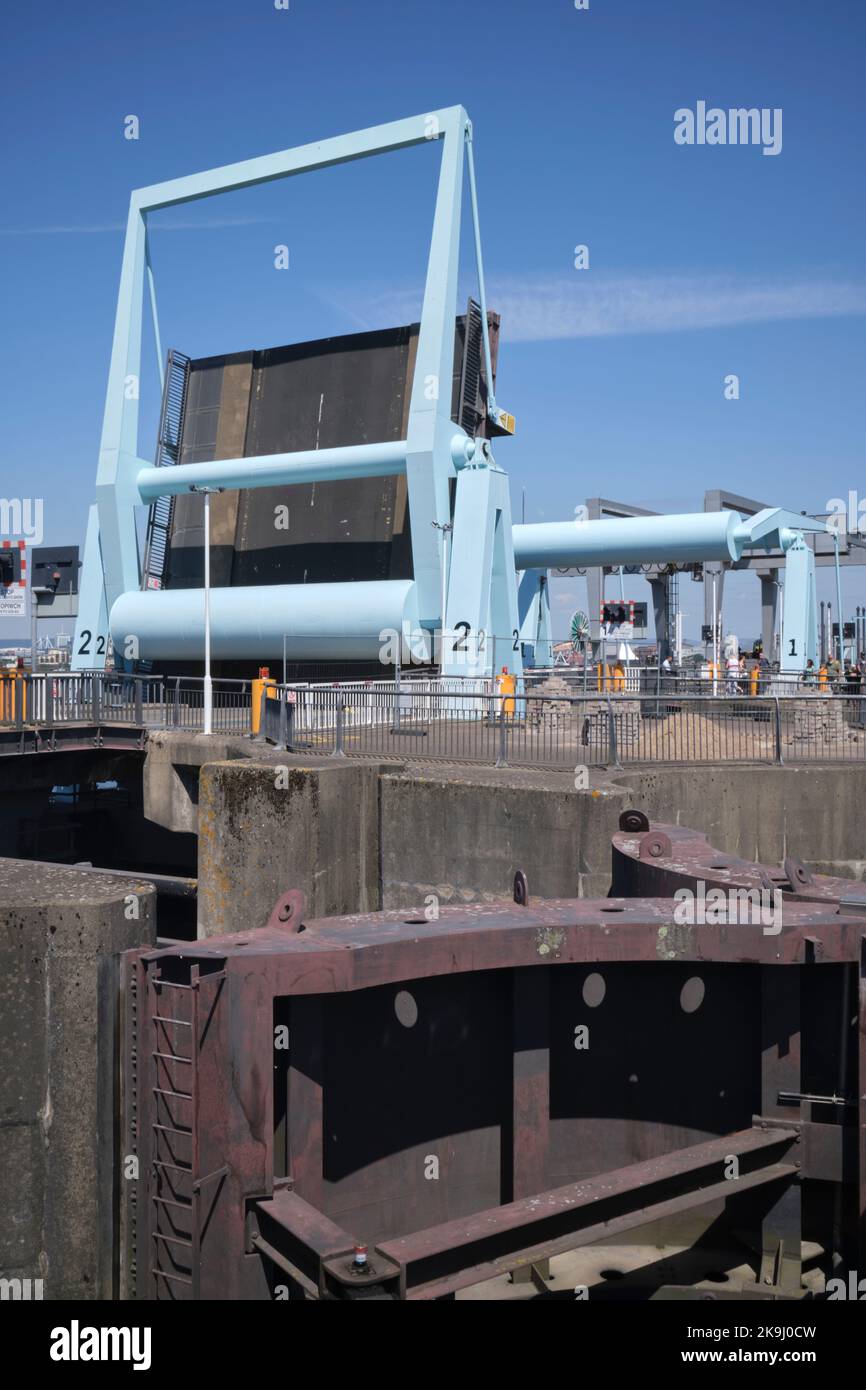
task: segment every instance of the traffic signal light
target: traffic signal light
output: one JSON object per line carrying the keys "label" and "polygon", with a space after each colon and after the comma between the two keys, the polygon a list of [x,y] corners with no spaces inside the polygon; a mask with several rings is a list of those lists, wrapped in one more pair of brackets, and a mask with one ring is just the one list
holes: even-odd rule
{"label": "traffic signal light", "polygon": [[605,602],[602,606],[602,623],[609,626],[619,626],[629,621],[629,606],[623,602]]}
{"label": "traffic signal light", "polygon": [[24,554],[25,542],[15,543],[7,540],[0,543],[0,587],[25,586],[25,563]]}

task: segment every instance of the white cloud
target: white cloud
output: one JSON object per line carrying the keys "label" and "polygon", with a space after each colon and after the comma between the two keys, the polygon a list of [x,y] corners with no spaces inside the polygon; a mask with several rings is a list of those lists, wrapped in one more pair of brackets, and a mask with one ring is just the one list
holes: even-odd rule
{"label": "white cloud", "polygon": [[593,283],[584,279],[584,272],[575,272],[576,284],[569,278],[540,280],[525,283],[515,280],[501,282],[496,291],[496,302],[512,341],[527,341],[681,331],[754,323],[866,313],[866,285],[808,280],[771,283],[761,283],[741,278],[712,276],[631,277]]}
{"label": "white cloud", "polygon": [[[593,272],[578,272],[562,277],[502,277],[491,280],[487,300],[501,315],[508,340],[524,342],[637,334],[688,331],[755,323],[866,314],[866,284],[808,278],[770,281],[740,276],[696,275],[597,277]],[[345,295],[357,313],[373,326],[392,325],[418,319],[421,294],[416,290],[395,289],[360,297]]]}

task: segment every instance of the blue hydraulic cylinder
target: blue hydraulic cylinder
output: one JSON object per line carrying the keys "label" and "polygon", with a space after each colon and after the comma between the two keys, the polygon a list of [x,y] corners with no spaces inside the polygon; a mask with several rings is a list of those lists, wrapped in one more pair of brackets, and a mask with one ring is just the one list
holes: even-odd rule
{"label": "blue hydraulic cylinder", "polygon": [[[260,660],[266,655],[277,656],[285,649],[288,660],[342,659],[367,660],[381,656],[386,643],[418,629],[417,598],[413,580],[393,580],[297,585],[278,585],[211,589],[210,594],[211,649],[213,659]],[[115,655],[131,660],[200,662],[204,656],[204,591],[200,589],[125,592],[111,609],[110,628]]]}
{"label": "blue hydraulic cylinder", "polygon": [[162,496],[177,495],[202,486],[239,489],[390,475],[406,473],[407,441],[397,441],[215,461],[181,464],[170,467],[147,467],[139,470],[136,481],[141,502],[151,502]]}
{"label": "blue hydraulic cylinder", "polygon": [[518,570],[676,562],[685,563],[713,560],[737,560],[743,545],[737,533],[742,520],[737,512],[711,512],[595,520],[515,525],[513,531],[515,563]]}

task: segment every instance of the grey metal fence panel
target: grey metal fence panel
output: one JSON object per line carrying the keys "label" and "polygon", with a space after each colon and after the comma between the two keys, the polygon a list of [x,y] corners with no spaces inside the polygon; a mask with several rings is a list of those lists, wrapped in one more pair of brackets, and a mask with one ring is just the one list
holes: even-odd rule
{"label": "grey metal fence panel", "polygon": [[[522,684],[513,692],[497,691],[489,682],[425,679],[279,687],[268,703],[263,738],[299,752],[563,769],[587,766],[687,763],[866,763],[866,696],[816,685],[792,695],[694,694],[673,688],[652,693],[577,691],[560,686],[553,695]],[[7,726],[75,724],[143,729],[174,728],[196,733],[203,728],[204,687],[202,678],[149,676],[110,672],[66,672],[19,676],[0,682],[0,721]],[[242,736],[251,733],[252,682],[219,680],[213,682],[213,726],[215,732]]]}

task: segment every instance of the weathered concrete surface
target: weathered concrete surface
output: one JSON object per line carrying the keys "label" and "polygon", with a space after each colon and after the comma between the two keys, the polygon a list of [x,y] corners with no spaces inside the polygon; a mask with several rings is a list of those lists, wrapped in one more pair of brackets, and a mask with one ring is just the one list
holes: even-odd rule
{"label": "weathered concrete surface", "polygon": [[656,820],[691,826],[702,831],[716,848],[754,860],[776,864],[789,854],[801,859],[814,870],[859,880],[866,879],[866,767],[828,765],[793,767],[672,767],[642,770],[614,776],[614,785],[632,791],[631,803]]}
{"label": "weathered concrete surface", "polygon": [[866,768],[848,767],[671,767],[618,774],[593,772],[590,790],[574,791],[572,774],[504,769],[407,768],[383,774],[380,795],[382,907],[420,907],[432,892],[444,902],[508,896],[516,867],[527,872],[531,893],[590,897],[607,895],[610,884],[610,839],[622,810],[631,805],[645,811],[651,819],[695,826],[719,849],[776,865],[792,853],[815,870],[860,880],[866,877]]}
{"label": "weathered concrete surface", "polygon": [[199,796],[198,936],[206,936],[263,927],[280,893],[291,887],[303,890],[311,916],[322,916],[375,910],[380,906],[378,852],[379,844],[378,766],[346,761],[303,766],[276,761],[260,764],[233,761],[207,765],[201,770]]}
{"label": "weathered concrete surface", "polygon": [[0,1045],[5,1064],[0,1072],[0,1277],[43,1279],[45,1299],[82,1299],[111,1297],[116,1175],[113,1116],[115,1111],[115,1015],[118,952],[156,939],[155,894],[150,883],[0,858]]}
{"label": "weathered concrete surface", "polygon": [[531,893],[543,896],[605,897],[610,885],[610,836],[629,800],[627,791],[601,783],[586,790],[575,791],[573,774],[449,769],[383,774],[380,782],[382,907],[423,907],[425,898],[432,893],[443,903],[511,897],[514,873],[520,867],[527,875]]}
{"label": "weathered concrete surface", "polygon": [[203,764],[234,759],[246,759],[255,756],[256,746],[248,739],[240,737],[158,731],[149,735],[143,778],[144,815],[147,819],[172,831],[195,834],[198,827],[199,772]]}
{"label": "weathered concrete surface", "polygon": [[[537,895],[604,896],[610,885],[610,838],[622,809],[635,804],[655,820],[694,825],[721,849],[774,864],[793,853],[819,871],[866,879],[866,838],[861,831],[866,810],[866,769],[853,766],[670,766],[617,772],[589,769],[590,787],[576,791],[573,771],[458,766],[406,760],[391,762],[299,758],[242,739],[166,734],[155,736],[146,771],[145,805],[175,830],[198,822],[196,781],[208,786],[207,823],[200,835],[200,934],[239,930],[265,921],[278,893],[288,886],[303,886],[313,911],[324,914],[421,905],[432,892],[443,902],[509,896],[515,869],[524,868]],[[333,774],[358,778],[365,793],[328,796]],[[210,769],[225,748],[237,778]],[[290,769],[289,787],[278,791],[274,782],[279,766]]]}

